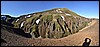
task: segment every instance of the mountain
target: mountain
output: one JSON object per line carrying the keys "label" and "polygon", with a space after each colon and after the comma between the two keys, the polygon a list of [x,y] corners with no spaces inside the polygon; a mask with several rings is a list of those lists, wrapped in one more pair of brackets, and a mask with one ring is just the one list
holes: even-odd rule
{"label": "mountain", "polygon": [[[88,25],[89,22],[91,22],[91,19],[86,18],[81,16],[66,8],[55,8],[53,9],[40,12],[33,13],[25,15],[21,15],[21,16],[14,19],[11,23],[14,25],[13,28],[17,28],[21,29],[26,33],[30,34],[32,37],[33,38],[60,38],[65,37],[72,34],[76,33],[81,29]],[[19,32],[18,30],[17,32]]]}
{"label": "mountain", "polygon": [[6,21],[4,22],[12,23],[14,19],[17,19],[14,17],[9,16],[11,15],[1,15],[1,21]]}

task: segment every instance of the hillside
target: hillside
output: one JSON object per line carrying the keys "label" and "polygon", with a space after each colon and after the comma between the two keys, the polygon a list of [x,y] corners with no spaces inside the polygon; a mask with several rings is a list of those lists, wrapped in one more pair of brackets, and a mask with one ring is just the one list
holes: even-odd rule
{"label": "hillside", "polygon": [[[6,29],[7,27],[5,28],[3,28],[5,27],[1,28],[1,46],[82,46],[84,42],[85,38],[87,38],[91,39],[91,44],[90,42],[89,46],[99,46],[99,21],[98,20],[94,20],[89,24],[90,25],[81,30],[77,33],[73,34],[63,38],[57,39],[42,38],[35,38],[37,39],[32,38],[28,38],[24,36],[16,34],[17,33],[12,33],[13,29],[12,32],[10,29],[10,31],[8,30],[11,28],[8,27],[9,29]],[[92,28],[93,27],[95,28]]]}
{"label": "hillside", "polygon": [[77,32],[81,29],[88,25],[88,24],[91,20],[87,18],[81,16],[71,11],[66,8],[57,8],[53,9],[41,12],[34,13],[26,15],[23,15],[19,17],[15,20],[13,21],[14,27],[15,28],[19,28],[23,30],[24,30],[25,33],[30,33],[32,36],[32,38],[36,38],[40,37],[45,38],[61,38],[67,36],[71,34],[73,34]]}
{"label": "hillside", "polygon": [[[53,9],[40,12],[33,13],[25,15],[22,15],[18,17],[11,17],[8,15],[0,15],[2,16],[1,19],[1,46],[81,46],[83,45],[85,39],[87,38],[91,40],[90,44],[89,45],[90,46],[99,46],[99,20],[97,19],[89,19],[81,16],[70,10],[66,8],[55,8]],[[88,44],[84,44],[85,45],[86,45]]]}

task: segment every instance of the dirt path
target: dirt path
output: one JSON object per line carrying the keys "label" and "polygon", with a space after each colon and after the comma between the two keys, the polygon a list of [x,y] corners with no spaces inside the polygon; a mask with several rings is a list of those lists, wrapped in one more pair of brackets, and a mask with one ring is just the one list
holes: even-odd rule
{"label": "dirt path", "polygon": [[[31,45],[35,46],[33,45],[38,46],[82,46],[82,45],[84,42],[85,38],[87,38],[91,39],[90,47],[91,46],[99,46],[99,21],[97,20],[93,20],[90,24],[90,25],[81,30],[79,30],[81,31],[72,35],[70,35],[66,37],[59,39],[47,39],[49,38],[43,39],[30,39],[27,41],[31,42]],[[34,40],[34,41],[33,42],[33,40]]]}
{"label": "dirt path", "polygon": [[61,40],[65,41],[63,40],[67,40],[71,41],[71,43],[70,42],[66,42],[66,44],[67,46],[67,43],[69,43],[71,44],[70,45],[81,46],[84,42],[85,38],[90,38],[91,40],[90,46],[94,46],[98,45],[99,41],[99,21],[94,21],[96,20],[92,21],[91,25],[88,26],[81,30],[77,33],[69,36],[61,39]]}

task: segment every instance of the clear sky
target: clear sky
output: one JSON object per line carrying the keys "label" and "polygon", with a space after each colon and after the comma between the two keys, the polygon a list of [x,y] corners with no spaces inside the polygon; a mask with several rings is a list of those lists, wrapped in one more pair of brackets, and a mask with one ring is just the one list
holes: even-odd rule
{"label": "clear sky", "polygon": [[1,1],[1,14],[9,14],[15,17],[18,16],[19,16],[23,14],[27,14],[36,12],[40,12],[45,10],[49,10],[55,8],[69,8],[67,9],[71,10],[76,13],[82,16],[89,18],[99,18],[99,1]]}

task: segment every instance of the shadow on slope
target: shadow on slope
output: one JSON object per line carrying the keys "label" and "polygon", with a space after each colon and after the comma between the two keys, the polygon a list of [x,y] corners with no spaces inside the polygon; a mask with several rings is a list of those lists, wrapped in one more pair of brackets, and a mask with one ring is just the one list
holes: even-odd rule
{"label": "shadow on slope", "polygon": [[20,35],[27,38],[31,38],[31,35],[28,33],[26,33],[22,30],[18,28],[15,28],[5,27],[7,31],[15,34]]}
{"label": "shadow on slope", "polygon": [[[29,33],[25,33],[22,29],[17,28],[13,28],[13,24],[9,23],[5,21],[1,21],[1,29],[2,29],[6,30],[11,33],[13,33],[19,35],[20,35],[27,38],[31,38],[31,35]],[[1,31],[2,31],[3,30],[1,30]]]}

